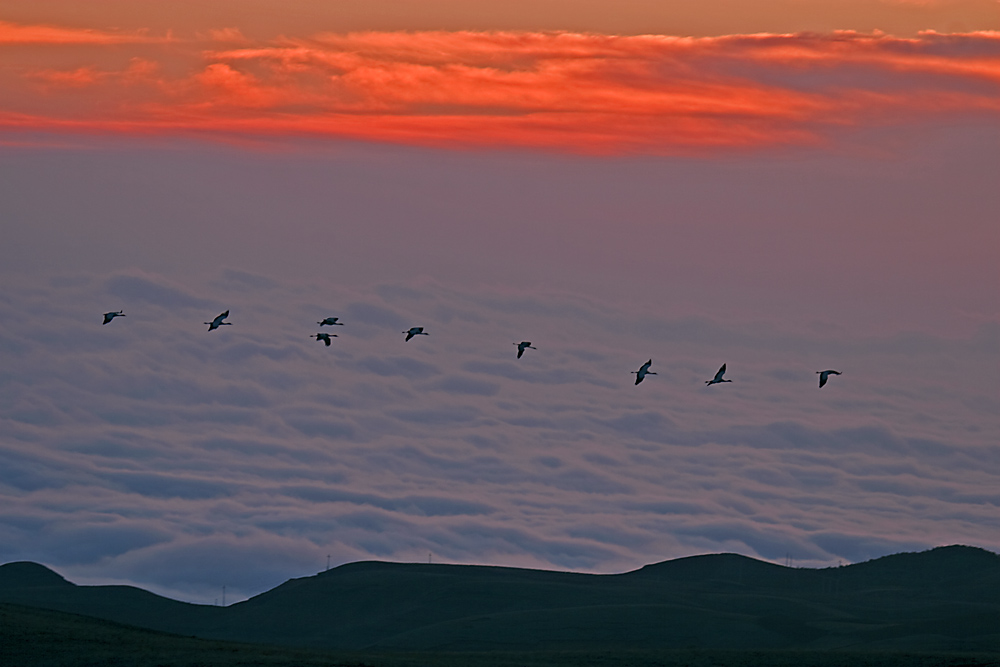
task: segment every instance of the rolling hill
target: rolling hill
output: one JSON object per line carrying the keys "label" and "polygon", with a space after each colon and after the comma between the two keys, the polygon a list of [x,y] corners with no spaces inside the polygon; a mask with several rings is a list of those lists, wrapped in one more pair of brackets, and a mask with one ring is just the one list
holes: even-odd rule
{"label": "rolling hill", "polygon": [[76,586],[45,567],[28,562],[0,565],[0,602],[78,614],[163,632],[209,639],[352,651],[448,651],[791,650],[1000,651],[1000,556],[974,547],[950,546],[919,553],[899,554],[844,567],[815,570],[784,567],[733,554],[704,555],[667,561],[618,575],[596,575],[482,566],[358,562],[288,582],[243,602],[223,608],[178,602],[128,586]]}

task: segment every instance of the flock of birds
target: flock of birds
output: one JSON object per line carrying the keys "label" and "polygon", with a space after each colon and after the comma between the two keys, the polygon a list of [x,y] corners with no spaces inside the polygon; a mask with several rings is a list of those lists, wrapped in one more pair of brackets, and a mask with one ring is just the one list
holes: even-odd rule
{"label": "flock of birds", "polygon": [[[230,311],[226,310],[211,321],[203,323],[209,325],[208,331],[212,331],[220,327],[233,324],[224,320],[229,316]],[[658,374],[649,370],[652,364],[651,358],[641,366],[638,371],[632,371],[636,376],[634,385],[639,385],[647,375]],[[705,381],[706,386],[733,381],[724,378],[728,366],[724,363],[711,380]],[[832,370],[815,371],[819,376],[819,387],[821,388],[827,384],[830,375],[841,375],[840,371]],[[419,335],[430,335],[421,327],[412,327],[400,333],[406,334],[404,343]],[[332,344],[331,339],[338,334],[319,332],[309,337],[324,343],[328,348]],[[517,348],[517,358],[521,359],[526,349],[537,349],[528,341],[523,341],[519,343],[513,343]],[[115,317],[125,317],[124,312],[120,310],[104,313],[103,325],[108,325]],[[325,326],[343,325],[339,317],[327,317],[317,323],[320,327]]]}

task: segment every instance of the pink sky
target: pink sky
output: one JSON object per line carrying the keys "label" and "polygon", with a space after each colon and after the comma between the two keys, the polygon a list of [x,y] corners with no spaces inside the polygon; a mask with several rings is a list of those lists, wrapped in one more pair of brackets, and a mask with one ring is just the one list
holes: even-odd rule
{"label": "pink sky", "polygon": [[[1000,26],[995,2],[776,2],[678,5],[672,18],[657,3],[547,2],[493,6],[443,2],[372,5],[381,12],[331,14],[329,2],[239,3],[29,3],[0,11],[0,198],[4,200],[0,250],[0,560],[40,560],[78,581],[129,581],[190,600],[211,602],[221,585],[243,597],[335,562],[369,558],[499,564],[609,572],[694,553],[726,551],[817,566],[957,542],[997,549],[1000,406],[994,380],[1000,361],[1000,231]],[[310,339],[318,319],[336,314],[346,322],[330,349]],[[234,325],[209,334],[202,323],[227,308]],[[650,357],[658,374],[636,388],[632,372]],[[724,361],[733,384],[703,386]],[[425,325],[431,335],[403,343],[400,330]],[[820,391],[815,370],[842,370]],[[512,344],[523,339],[537,346],[518,361]],[[101,313],[120,309],[128,315],[103,327]]]}

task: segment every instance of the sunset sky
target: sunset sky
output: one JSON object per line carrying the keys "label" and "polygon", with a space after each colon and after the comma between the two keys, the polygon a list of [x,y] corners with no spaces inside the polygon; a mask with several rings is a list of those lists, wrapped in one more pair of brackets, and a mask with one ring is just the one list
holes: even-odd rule
{"label": "sunset sky", "polygon": [[[146,0],[0,2],[0,561],[37,560],[79,583],[131,583],[184,600],[241,599],[332,564],[368,559],[492,564],[618,573],[668,558],[723,551],[816,568],[957,542],[1000,551],[1000,230],[1000,3],[995,0],[530,1],[526,2],[251,0],[147,2]],[[309,338],[327,315],[344,320],[330,348]],[[228,308],[232,325],[209,333],[204,323]],[[635,387],[632,373],[649,358],[656,374]],[[733,383],[704,386],[723,362]],[[404,343],[401,330],[423,325],[430,334]],[[842,371],[819,390],[815,370]],[[127,314],[103,327],[101,313],[121,309]],[[539,348],[514,358],[521,339]]]}

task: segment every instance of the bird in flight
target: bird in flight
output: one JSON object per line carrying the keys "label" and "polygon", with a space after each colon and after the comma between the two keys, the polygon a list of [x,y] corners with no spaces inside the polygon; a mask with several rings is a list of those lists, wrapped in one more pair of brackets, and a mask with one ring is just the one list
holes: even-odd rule
{"label": "bird in flight", "polygon": [[331,344],[331,337],[337,337],[337,334],[323,333],[318,333],[313,336],[317,341],[323,341],[328,348]]}
{"label": "bird in flight", "polygon": [[229,316],[229,309],[214,318],[211,322],[203,322],[209,325],[208,331],[214,330],[224,325],[230,325],[233,323],[227,322],[222,321]]}
{"label": "bird in flight", "polygon": [[729,382],[733,381],[722,379],[726,371],[726,364],[723,364],[716,374],[712,380],[706,382],[707,386],[718,383]]}
{"label": "bird in flight", "polygon": [[114,312],[108,312],[103,314],[103,325],[105,325],[112,321],[116,317],[126,316],[123,311],[116,311]]}
{"label": "bird in flight", "polygon": [[816,373],[820,375],[819,382],[819,387],[822,388],[828,381],[829,375],[840,375],[841,373],[835,370],[827,370],[823,371],[817,371]]}
{"label": "bird in flight", "polygon": [[636,374],[635,385],[637,385],[642,382],[647,374],[651,375],[658,374],[649,370],[652,362],[650,359],[640,367],[639,371],[634,371],[631,373]]}
{"label": "bird in flight", "polygon": [[423,327],[413,327],[408,330],[401,332],[407,334],[404,342],[408,341],[412,338],[417,335],[430,335],[423,331]]}
{"label": "bird in flight", "polygon": [[329,325],[343,325],[343,323],[338,321],[340,317],[327,317],[316,323],[320,326]]}
{"label": "bird in flight", "polygon": [[533,347],[530,342],[526,341],[522,341],[521,343],[513,343],[518,347],[517,358],[520,359],[526,349],[538,349]]}

